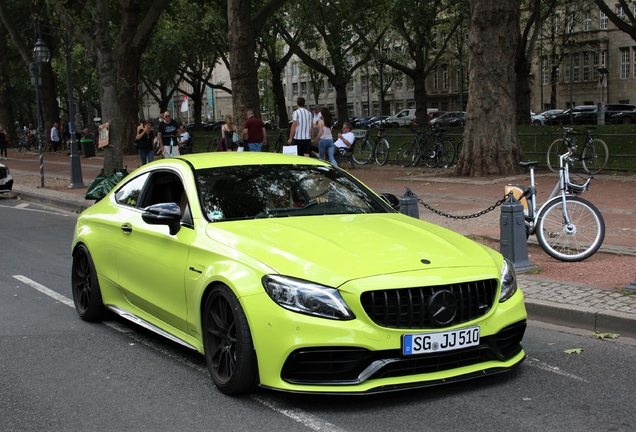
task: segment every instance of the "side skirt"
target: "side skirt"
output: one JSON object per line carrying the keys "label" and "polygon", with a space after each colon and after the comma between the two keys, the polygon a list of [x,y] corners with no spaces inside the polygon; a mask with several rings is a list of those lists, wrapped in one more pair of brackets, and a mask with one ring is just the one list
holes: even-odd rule
{"label": "side skirt", "polygon": [[198,351],[196,347],[154,325],[146,321],[130,312],[119,307],[111,304],[104,305],[110,310],[121,317],[132,322],[157,334],[170,340],[194,351]]}

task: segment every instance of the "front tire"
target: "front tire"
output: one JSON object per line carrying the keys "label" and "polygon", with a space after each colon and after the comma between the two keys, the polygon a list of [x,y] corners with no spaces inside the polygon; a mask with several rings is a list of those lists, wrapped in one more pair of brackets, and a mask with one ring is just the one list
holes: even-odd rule
{"label": "front tire", "polygon": [[375,156],[375,160],[377,165],[381,166],[385,165],[388,159],[389,153],[389,145],[386,140],[382,139],[383,140],[378,141],[376,148]]}
{"label": "front tire", "polygon": [[205,359],[212,378],[217,388],[224,394],[233,395],[247,393],[253,390],[258,381],[257,360],[247,319],[238,300],[231,290],[223,285],[218,285],[212,291],[205,303],[203,321]]}
{"label": "front tire", "polygon": [[579,197],[566,196],[567,211],[572,225],[568,227],[564,222],[562,199],[555,199],[544,208],[539,215],[535,233],[540,246],[551,256],[561,261],[570,262],[580,261],[589,258],[599,249],[604,239],[605,231],[604,220],[599,210],[591,203]]}
{"label": "front tire", "polygon": [[415,148],[417,144],[415,141],[410,143],[409,142],[402,144],[398,150],[396,158],[398,164],[405,167],[409,167],[413,164],[415,155]]}
{"label": "front tire", "polygon": [[353,161],[357,164],[362,165],[367,165],[371,157],[372,150],[371,145],[368,141],[359,141],[354,144],[354,148],[352,154]]}
{"label": "front tire", "polygon": [[606,165],[609,157],[608,148],[605,142],[599,139],[593,139],[590,143],[586,144],[581,154],[582,164],[585,171],[591,174],[595,174],[601,171]]}
{"label": "front tire", "polygon": [[75,307],[79,315],[83,320],[91,322],[101,320],[107,315],[107,310],[103,304],[99,283],[93,260],[86,246],[80,244],[75,250],[73,254],[72,271],[72,293]]}
{"label": "front tire", "polygon": [[442,152],[440,156],[440,163],[441,167],[446,168],[451,167],[456,157],[456,150],[453,142],[449,140],[445,140],[439,145],[438,151]]}

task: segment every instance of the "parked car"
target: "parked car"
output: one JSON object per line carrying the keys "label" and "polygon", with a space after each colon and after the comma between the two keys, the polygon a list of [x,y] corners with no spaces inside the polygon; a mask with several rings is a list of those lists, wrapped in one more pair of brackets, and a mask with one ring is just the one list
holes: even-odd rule
{"label": "parked car", "polygon": [[552,115],[548,118],[546,116],[545,125],[559,125],[574,124],[582,125],[583,124],[597,124],[597,114],[598,108],[594,105],[583,105],[581,106],[575,106],[572,110],[572,120],[570,120],[570,109],[564,111],[558,114]]}
{"label": "parked car", "polygon": [[451,111],[445,113],[434,119],[429,122],[430,126],[435,128],[448,127],[454,127],[459,126],[464,124],[465,120],[465,112]]}
{"label": "parked car", "polygon": [[14,182],[9,169],[6,165],[0,163],[0,192],[8,192],[12,190],[13,182]]}
{"label": "parked car", "polygon": [[219,131],[221,128],[226,122],[223,120],[220,120],[216,121],[209,122],[204,126],[204,130],[207,131]]}
{"label": "parked car", "polygon": [[545,125],[546,118],[548,118],[552,116],[563,112],[563,110],[555,109],[550,109],[552,110],[547,110],[542,112],[538,114],[533,114],[535,113],[531,112],[531,116],[532,124],[535,125]]}
{"label": "parked car", "polygon": [[634,122],[636,110],[636,105],[632,104],[607,104],[604,109],[605,113],[605,124],[630,124]]}
{"label": "parked car", "polygon": [[196,154],[154,161],[132,172],[105,197],[79,215],[72,244],[72,295],[77,312],[84,321],[99,321],[108,310],[203,355],[217,389],[226,394],[248,393],[257,386],[297,393],[374,393],[454,382],[509,370],[526,357],[521,344],[528,318],[513,266],[500,253],[442,227],[399,213],[389,203],[400,203],[394,195],[381,197],[344,171],[318,160],[281,154],[251,153]]}
{"label": "parked car", "polygon": [[368,126],[370,128],[385,127],[389,127],[391,126],[387,126],[387,119],[390,117],[386,115],[382,115],[384,116],[377,116],[373,118],[370,122]]}
{"label": "parked car", "polygon": [[391,127],[409,126],[412,120],[416,119],[415,109],[404,109],[397,114],[386,119],[385,124]]}
{"label": "parked car", "polygon": [[359,116],[361,117],[356,117],[356,118],[351,124],[354,129],[358,129],[362,128],[362,123],[367,124],[372,117],[373,116]]}
{"label": "parked car", "polygon": [[430,122],[430,121],[446,113],[446,111],[441,111],[437,110],[439,111],[429,111],[427,114],[429,124]]}

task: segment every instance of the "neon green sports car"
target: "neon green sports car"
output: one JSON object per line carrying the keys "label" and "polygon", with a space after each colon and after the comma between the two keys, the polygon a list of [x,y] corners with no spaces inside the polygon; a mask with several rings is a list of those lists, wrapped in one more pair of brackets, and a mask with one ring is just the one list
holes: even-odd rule
{"label": "neon green sports car", "polygon": [[498,253],[448,230],[397,212],[390,204],[396,199],[378,196],[345,171],[315,159],[268,153],[213,153],[184,156],[152,162],[134,171],[101,200],[80,215],[72,245],[72,290],[76,309],[83,320],[94,321],[115,313],[204,355],[213,381],[221,392],[228,394],[246,393],[258,386],[286,391],[341,394],[379,392],[434,385],[508,370],[526,357],[521,344],[527,316],[513,266]]}

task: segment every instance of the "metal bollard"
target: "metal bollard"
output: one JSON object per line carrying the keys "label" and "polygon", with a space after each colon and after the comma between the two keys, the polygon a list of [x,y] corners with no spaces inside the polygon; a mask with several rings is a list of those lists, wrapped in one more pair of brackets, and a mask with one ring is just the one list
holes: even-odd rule
{"label": "metal bollard", "polygon": [[513,263],[516,272],[520,273],[537,268],[529,260],[528,255],[526,231],[524,212],[524,207],[512,194],[509,199],[501,205],[500,230],[500,251],[502,255]]}
{"label": "metal bollard", "polygon": [[417,196],[407,187],[404,195],[399,198],[400,208],[399,206],[399,211],[404,214],[419,219],[419,212]]}

